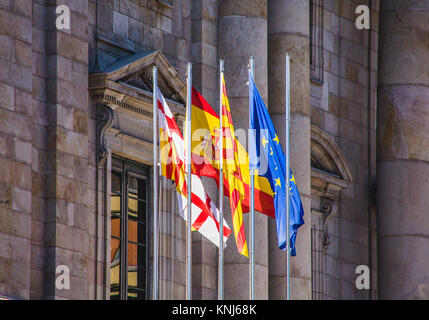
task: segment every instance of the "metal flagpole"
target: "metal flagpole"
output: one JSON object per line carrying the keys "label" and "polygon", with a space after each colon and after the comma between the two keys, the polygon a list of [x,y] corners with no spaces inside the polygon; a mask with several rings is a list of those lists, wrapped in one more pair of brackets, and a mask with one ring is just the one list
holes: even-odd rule
{"label": "metal flagpole", "polygon": [[154,253],[153,276],[153,300],[158,300],[158,230],[158,165],[158,155],[157,150],[158,138],[158,134],[157,115],[158,111],[157,104],[157,68],[155,65],[153,68],[153,169],[153,224],[154,228],[153,233]]}
{"label": "metal flagpole", "polygon": [[[255,265],[255,260],[254,243],[255,245],[254,236],[255,220],[254,197],[254,169],[250,169],[250,220],[251,218],[250,225],[250,282],[250,299],[253,300],[255,299],[254,281],[255,277],[254,273]],[[252,78],[254,78],[254,58],[255,57],[251,56],[249,61],[250,71]],[[249,118],[249,129],[250,127],[250,116]],[[250,87],[250,82],[249,85]],[[250,100],[250,95],[249,98]]]}
{"label": "metal flagpole", "polygon": [[286,263],[287,265],[286,276],[287,280],[286,299],[290,301],[290,236],[290,177],[289,148],[290,148],[289,144],[290,140],[289,133],[290,111],[290,54],[286,52],[286,126],[285,124],[286,132],[286,195],[286,251],[287,259]]}
{"label": "metal flagpole", "polygon": [[223,222],[224,217],[223,210],[223,200],[224,196],[223,179],[223,128],[222,124],[223,110],[223,103],[222,99],[223,95],[223,80],[224,66],[224,62],[221,58],[220,63],[220,68],[219,81],[220,85],[219,90],[219,150],[219,191],[219,208],[220,212],[219,219],[219,258],[218,265],[219,263],[218,276],[218,300],[223,300],[224,298],[224,257],[224,247],[223,236],[224,238],[223,227],[224,227]]}
{"label": "metal flagpole", "polygon": [[187,181],[187,189],[188,193],[187,198],[187,253],[186,292],[186,299],[191,301],[192,297],[192,204],[191,197],[192,193],[191,178],[191,127],[192,87],[192,64],[188,61],[187,70],[187,104],[186,108],[187,120],[186,159]]}

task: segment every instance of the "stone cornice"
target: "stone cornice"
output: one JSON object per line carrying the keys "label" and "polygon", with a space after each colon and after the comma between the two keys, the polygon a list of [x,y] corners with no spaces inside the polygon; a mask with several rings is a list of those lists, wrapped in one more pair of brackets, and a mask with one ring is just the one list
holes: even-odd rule
{"label": "stone cornice", "polygon": [[[113,64],[103,72],[90,74],[89,79],[89,88],[94,103],[107,105],[116,112],[123,112],[135,117],[149,121],[152,121],[153,99],[152,93],[129,84],[126,81],[145,73],[145,69],[152,66],[157,66],[160,78],[167,82],[169,87],[175,91],[182,100],[186,100],[186,85],[173,66],[168,61],[160,51],[155,51],[147,54],[141,53],[124,59]],[[185,114],[185,107],[179,102],[167,99],[173,113],[180,119],[178,122],[182,122]]]}

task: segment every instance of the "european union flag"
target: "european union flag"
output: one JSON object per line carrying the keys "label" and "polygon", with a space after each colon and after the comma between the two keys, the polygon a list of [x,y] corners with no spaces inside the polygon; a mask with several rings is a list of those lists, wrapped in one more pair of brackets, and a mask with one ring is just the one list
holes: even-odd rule
{"label": "european union flag", "polygon": [[[250,103],[249,107],[250,113],[249,126],[250,130],[249,149],[250,169],[258,170],[257,174],[268,179],[274,193],[274,203],[276,220],[278,244],[280,249],[286,250],[286,186],[285,177],[286,165],[285,156],[267,109],[256,87],[249,71],[249,87]],[[303,216],[304,212],[299,193],[291,169],[289,173],[290,183],[290,241],[291,255],[296,256],[295,242],[298,228],[304,224]],[[263,148],[263,153],[259,152],[261,147]]]}

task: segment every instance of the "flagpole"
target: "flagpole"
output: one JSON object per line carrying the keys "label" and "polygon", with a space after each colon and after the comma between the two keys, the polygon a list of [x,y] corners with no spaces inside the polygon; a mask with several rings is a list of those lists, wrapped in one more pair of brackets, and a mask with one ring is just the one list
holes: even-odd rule
{"label": "flagpole", "polygon": [[153,226],[154,227],[153,234],[154,253],[153,276],[153,300],[158,300],[158,231],[159,233],[158,226],[158,158],[157,150],[158,138],[157,113],[158,113],[157,102],[157,68],[155,65],[153,68],[153,169],[153,221],[154,219]]}
{"label": "flagpole", "polygon": [[[255,277],[254,273],[255,265],[255,254],[254,250],[255,244],[254,238],[255,220],[254,196],[254,169],[251,169],[250,172],[250,227],[250,284],[250,299],[253,300],[255,299],[255,294],[254,281]],[[255,57],[251,56],[249,61],[250,71],[252,78],[254,78],[254,58]],[[249,117],[249,123],[250,121],[250,115]],[[249,94],[249,99],[251,98]],[[250,122],[249,127],[250,129]],[[250,82],[249,85],[250,87]]]}
{"label": "flagpole", "polygon": [[220,63],[220,70],[219,81],[220,85],[219,90],[219,151],[219,179],[219,208],[220,212],[219,221],[219,258],[218,265],[219,263],[218,276],[218,300],[223,300],[224,298],[224,245],[223,239],[224,235],[223,230],[223,221],[224,217],[223,210],[223,200],[224,196],[223,179],[223,128],[222,124],[223,110],[222,103],[223,92],[222,94],[223,88],[224,62],[221,58]]}
{"label": "flagpole", "polygon": [[286,132],[286,183],[286,254],[287,258],[286,265],[287,263],[286,272],[286,299],[289,300],[291,299],[290,290],[290,165],[289,160],[290,138],[289,134],[290,112],[290,54],[286,52],[286,118],[286,126],[285,124]]}
{"label": "flagpole", "polygon": [[187,180],[187,189],[188,193],[187,198],[187,222],[188,220],[187,229],[187,257],[186,288],[186,299],[191,301],[192,297],[192,204],[191,197],[192,193],[191,178],[191,116],[192,82],[192,64],[188,61],[187,70],[187,106],[186,110],[187,114],[187,125],[186,158]]}

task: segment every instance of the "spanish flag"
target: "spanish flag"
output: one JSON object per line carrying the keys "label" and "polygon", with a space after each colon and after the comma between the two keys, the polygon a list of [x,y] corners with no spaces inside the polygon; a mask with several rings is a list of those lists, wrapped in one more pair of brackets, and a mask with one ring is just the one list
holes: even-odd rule
{"label": "spanish flag", "polygon": [[[216,150],[217,140],[219,136],[219,116],[197,90],[192,87],[192,152],[193,170],[197,175],[214,178],[219,187],[219,159],[215,158],[220,154]],[[255,210],[275,219],[275,212],[273,199],[274,195],[268,179],[261,176],[255,176]],[[249,212],[250,204],[250,189],[249,156],[245,149],[236,138],[235,143],[237,150],[238,161],[237,165],[241,174],[236,178],[241,180],[244,190],[244,197],[241,202],[242,210],[243,214]],[[228,179],[224,179],[224,195],[230,197]],[[230,158],[224,152],[224,157]]]}

